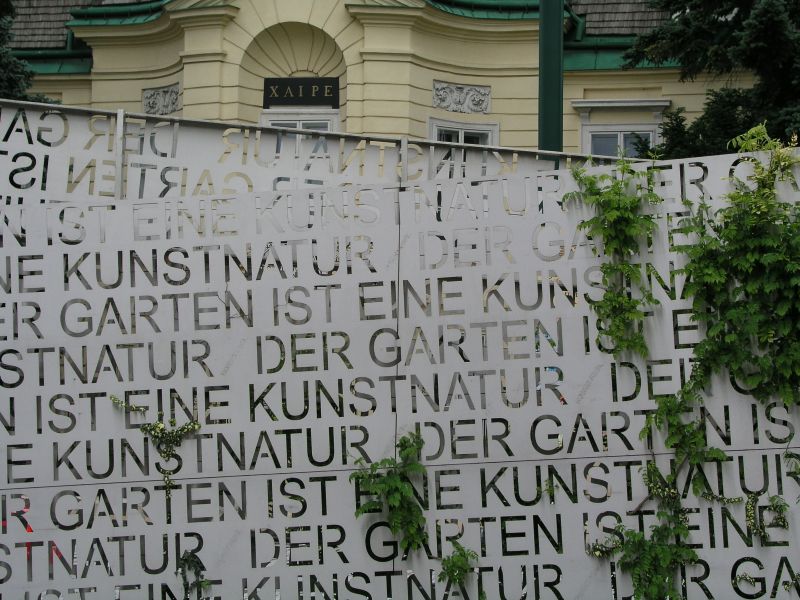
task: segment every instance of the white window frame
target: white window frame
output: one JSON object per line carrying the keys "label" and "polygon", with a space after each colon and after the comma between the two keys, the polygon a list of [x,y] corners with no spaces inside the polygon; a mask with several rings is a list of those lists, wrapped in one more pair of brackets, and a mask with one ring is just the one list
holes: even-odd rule
{"label": "white window frame", "polygon": [[340,110],[332,108],[322,108],[310,107],[306,108],[298,107],[285,108],[281,107],[262,110],[259,120],[259,126],[266,127],[272,126],[270,123],[274,121],[324,121],[328,123],[328,132],[338,132],[340,129]]}
{"label": "white window frame", "polygon": [[591,149],[591,135],[594,133],[618,133],[618,148],[622,146],[622,134],[629,133],[651,133],[651,147],[661,142],[658,124],[650,123],[640,123],[638,124],[607,124],[587,125],[582,128],[582,152],[586,154],[592,154]]}
{"label": "white window frame", "polygon": [[[581,123],[581,151],[586,154],[591,154],[591,134],[613,132],[620,134],[638,132],[646,132],[651,133],[653,146],[661,142],[659,127],[663,119],[663,111],[673,103],[667,98],[646,98],[634,99],[578,99],[570,101],[574,109],[580,115]],[[625,123],[591,123],[591,111],[601,109],[605,111],[612,110],[651,110],[653,115],[652,120],[647,122]]]}
{"label": "white window frame", "polygon": [[[499,123],[472,123],[460,121],[455,121],[438,118],[430,117],[428,123],[429,139],[433,141],[437,140],[437,133],[439,128],[454,129],[460,131],[459,140],[462,140],[464,132],[469,131],[488,134],[486,146],[495,146],[499,144]],[[458,143],[463,143],[463,141],[459,141]]]}

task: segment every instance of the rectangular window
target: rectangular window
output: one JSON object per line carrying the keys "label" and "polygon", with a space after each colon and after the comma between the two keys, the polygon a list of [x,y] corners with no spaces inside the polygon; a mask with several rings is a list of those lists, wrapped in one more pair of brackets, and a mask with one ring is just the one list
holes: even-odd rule
{"label": "rectangular window", "polygon": [[590,132],[590,152],[592,155],[613,156],[617,156],[621,150],[626,157],[641,157],[642,153],[638,150],[643,144],[650,148],[653,144],[653,131],[603,131],[601,132]]}
{"label": "rectangular window", "polygon": [[488,145],[489,141],[489,133],[485,131],[477,131],[463,130],[448,128],[437,128],[437,141],[479,145]]}
{"label": "rectangular window", "polygon": [[442,142],[479,145],[491,145],[496,144],[499,136],[499,126],[496,124],[485,124],[461,123],[431,118],[429,122],[430,126],[429,130],[431,139]]}
{"label": "rectangular window", "polygon": [[[643,147],[651,147],[661,142],[659,128],[662,121],[663,113],[673,102],[668,98],[584,98],[570,100],[581,121],[581,144],[582,152],[596,155],[616,157],[620,153],[631,158],[641,158]],[[629,121],[625,118],[628,111],[635,111],[639,115]],[[652,118],[641,115],[651,111]],[[589,93],[588,87],[583,93]]]}
{"label": "rectangular window", "polygon": [[330,122],[326,121],[310,120],[312,121],[298,120],[294,121],[280,120],[269,120],[269,126],[276,127],[296,129],[305,129],[319,131],[330,131]]}
{"label": "rectangular window", "polygon": [[339,131],[339,109],[300,109],[290,110],[280,109],[266,109],[261,113],[259,126],[265,126],[298,129],[304,129],[316,131]]}
{"label": "rectangular window", "polygon": [[660,142],[657,132],[658,124],[649,124],[613,125],[609,124],[587,125],[582,125],[582,152],[593,155],[616,157],[621,153],[625,156],[631,158],[644,158],[643,148],[649,148]]}

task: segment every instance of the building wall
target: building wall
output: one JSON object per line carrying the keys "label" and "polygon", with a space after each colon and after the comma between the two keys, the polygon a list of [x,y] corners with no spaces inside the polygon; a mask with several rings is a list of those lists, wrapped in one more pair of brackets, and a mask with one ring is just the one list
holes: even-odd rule
{"label": "building wall", "polygon": [[92,107],[91,75],[37,75],[31,88],[31,92],[44,94],[49,98],[64,105]]}
{"label": "building wall", "polygon": [[[693,81],[680,82],[678,69],[651,69],[579,71],[565,73],[564,86],[564,150],[568,152],[582,152],[581,135],[582,117],[572,104],[576,100],[669,100],[671,108],[684,107],[687,119],[691,121],[701,114],[708,90],[728,86],[745,87],[753,84],[753,77],[749,74],[741,74],[734,78],[724,77],[702,76]],[[588,116],[590,125],[616,125],[658,123],[660,119],[653,110],[630,108],[592,108]]]}
{"label": "building wall", "polygon": [[[527,148],[538,145],[538,21],[475,19],[452,15],[415,1],[362,4],[337,0],[236,0],[230,4],[173,0],[159,18],[136,25],[83,25],[72,29],[93,48],[94,65],[89,76],[48,75],[37,78],[35,88],[67,104],[145,112],[144,91],[177,85],[177,103],[170,106],[170,114],[192,118],[257,123],[262,113],[263,77],[319,76],[340,78],[340,128],[350,133],[400,135],[422,140],[431,136],[431,120],[483,125],[500,131],[494,144]],[[570,71],[565,74],[564,103],[564,151],[581,152],[581,132],[584,125],[650,122],[657,118],[653,111],[636,108],[593,109],[582,118],[571,102],[575,100],[629,98],[670,100],[673,106],[685,106],[690,118],[701,110],[707,89],[723,85],[725,81],[700,80],[679,84],[677,71],[670,68],[626,71]],[[434,107],[434,80],[461,86],[481,86],[490,88],[490,109],[485,113],[461,107]]]}

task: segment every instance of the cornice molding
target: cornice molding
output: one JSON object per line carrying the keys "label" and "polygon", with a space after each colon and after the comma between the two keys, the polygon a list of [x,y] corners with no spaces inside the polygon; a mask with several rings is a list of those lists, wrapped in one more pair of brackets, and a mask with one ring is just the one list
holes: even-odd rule
{"label": "cornice molding", "polygon": [[151,68],[144,73],[140,67],[130,68],[115,67],[111,69],[101,68],[94,68],[91,76],[93,80],[118,80],[121,78],[127,80],[142,80],[149,81],[181,73],[182,63],[179,59],[165,65]]}
{"label": "cornice molding", "polygon": [[36,74],[36,83],[44,82],[48,84],[53,83],[59,83],[63,89],[70,89],[74,88],[81,89],[83,86],[79,84],[87,83],[90,84],[93,78],[90,73],[72,74],[51,73],[47,74]]}
{"label": "cornice molding", "polygon": [[573,108],[579,115],[583,124],[590,124],[590,111],[598,109],[635,110],[647,110],[652,111],[654,120],[660,122],[664,111],[672,104],[671,100],[666,98],[643,98],[639,99],[631,98],[625,99],[575,99],[570,101]]}
{"label": "cornice molding", "polygon": [[181,52],[179,55],[184,64],[215,62],[219,62],[224,60],[226,56],[225,52],[220,51],[213,49],[206,49],[208,50],[187,51]]}
{"label": "cornice molding", "polygon": [[76,36],[92,47],[110,46],[150,45],[154,43],[173,39],[181,34],[181,28],[163,12],[157,19],[145,23],[126,25],[117,24],[104,27],[95,25],[85,26],[76,25],[70,27]]}
{"label": "cornice molding", "polygon": [[409,52],[385,49],[374,49],[372,50],[362,50],[361,54],[364,59],[389,62],[404,62],[456,75],[474,75],[480,77],[495,75],[504,76],[537,77],[539,72],[538,65],[524,66],[515,66],[499,67],[495,65],[487,65],[477,66],[473,63],[466,62],[462,63],[444,62],[420,56]]}
{"label": "cornice molding", "polygon": [[476,39],[501,43],[505,42],[534,41],[539,39],[539,21],[477,20],[441,12],[432,8],[426,4],[422,6],[390,5],[363,5],[347,4],[346,8],[351,15],[364,25],[379,25],[412,28],[417,31],[429,32],[446,38],[464,41],[472,41]]}
{"label": "cornice molding", "polygon": [[646,67],[627,70],[617,69],[601,69],[589,71],[564,71],[565,78],[578,79],[594,79],[607,80],[611,77],[621,80],[632,79],[638,81],[642,78],[653,78],[662,81],[665,73],[670,73],[679,74],[679,69],[675,67],[670,67],[656,68]]}
{"label": "cornice molding", "polygon": [[109,46],[144,46],[169,40],[179,36],[186,30],[194,28],[222,27],[235,18],[239,11],[238,7],[226,3],[212,6],[196,6],[197,1],[179,2],[168,3],[158,18],[143,23],[103,25],[74,25],[70,27],[75,35],[92,47]]}
{"label": "cornice molding", "polygon": [[194,9],[199,8],[211,8],[231,6],[233,2],[229,0],[172,0],[165,5],[165,9],[171,11],[177,11]]}
{"label": "cornice molding", "polygon": [[239,11],[238,7],[227,4],[215,6],[201,7],[192,6],[183,8],[178,5],[167,5],[167,13],[171,20],[179,23],[184,29],[194,27],[203,27],[218,26],[222,27],[235,18]]}

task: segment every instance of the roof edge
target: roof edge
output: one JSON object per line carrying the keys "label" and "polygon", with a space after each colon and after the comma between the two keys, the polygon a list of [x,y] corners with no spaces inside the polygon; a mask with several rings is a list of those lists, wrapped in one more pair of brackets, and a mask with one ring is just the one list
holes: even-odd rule
{"label": "roof edge", "polygon": [[[564,40],[564,72],[596,70],[621,70],[627,62],[624,57],[626,51],[633,46],[637,36],[619,35],[586,35],[580,40]],[[632,68],[636,70],[642,69],[677,68],[681,65],[676,61],[667,61],[657,64],[648,61],[644,61]]]}
{"label": "roof edge", "polygon": [[[540,19],[540,0],[425,0],[426,4],[443,12],[469,18],[478,19],[532,20]],[[565,15],[569,14],[565,10]]]}
{"label": "roof edge", "polygon": [[67,27],[79,26],[112,25],[129,24],[133,22],[146,22],[157,18],[164,10],[165,5],[173,0],[153,0],[145,3],[137,3],[93,6],[76,8],[69,11],[72,19],[66,23]]}

